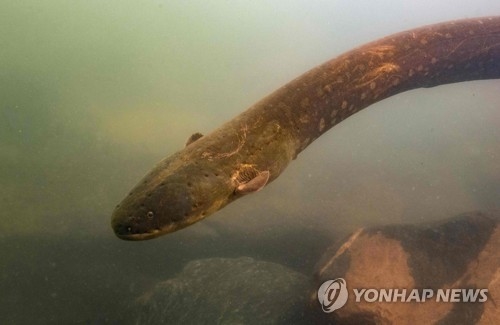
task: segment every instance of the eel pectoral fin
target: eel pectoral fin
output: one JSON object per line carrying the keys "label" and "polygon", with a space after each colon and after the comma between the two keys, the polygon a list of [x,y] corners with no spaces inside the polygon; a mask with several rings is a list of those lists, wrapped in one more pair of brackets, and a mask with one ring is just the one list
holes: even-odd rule
{"label": "eel pectoral fin", "polygon": [[246,182],[239,185],[238,186],[235,191],[236,194],[247,194],[261,190],[267,183],[269,179],[270,175],[270,171],[263,171],[258,173],[255,177]]}
{"label": "eel pectoral fin", "polygon": [[185,146],[186,147],[192,143],[196,141],[202,137],[203,137],[203,134],[202,134],[198,132],[193,134],[187,139]]}

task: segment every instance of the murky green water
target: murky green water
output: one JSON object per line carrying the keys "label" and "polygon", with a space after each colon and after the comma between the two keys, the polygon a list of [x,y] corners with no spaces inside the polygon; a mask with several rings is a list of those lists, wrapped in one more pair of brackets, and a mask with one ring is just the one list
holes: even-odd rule
{"label": "murky green water", "polygon": [[458,4],[454,1],[395,2],[297,1],[56,1],[1,1],[0,6],[0,194],[0,313],[3,324],[96,323],[134,323],[135,317],[130,307],[136,298],[158,281],[169,278],[190,261],[200,258],[249,256],[282,264],[308,275],[328,244],[361,225],[437,220],[467,211],[500,209],[500,107],[499,81],[471,82],[406,93],[390,98],[343,122],[311,145],[282,175],[265,190],[234,203],[208,219],[183,231],[148,242],[125,242],[115,238],[109,225],[112,208],[159,159],[183,147],[185,140],[194,132],[208,133],[278,87],[315,65],[364,43],[398,31],[440,21],[500,13],[500,3],[489,0]]}

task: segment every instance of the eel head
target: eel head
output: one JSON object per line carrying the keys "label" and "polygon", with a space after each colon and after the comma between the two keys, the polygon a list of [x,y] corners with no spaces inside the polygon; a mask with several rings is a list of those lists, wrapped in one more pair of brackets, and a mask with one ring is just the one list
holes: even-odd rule
{"label": "eel head", "polygon": [[[200,163],[172,164],[167,160],[156,167],[132,190],[114,210],[111,223],[115,233],[120,238],[126,240],[143,240],[150,239],[179,230],[196,222],[217,211],[235,199],[243,195],[260,190],[267,184],[269,177],[269,171],[260,172],[245,165],[240,168],[223,168],[219,165],[210,164],[206,161]],[[171,165],[178,165],[173,169]]]}

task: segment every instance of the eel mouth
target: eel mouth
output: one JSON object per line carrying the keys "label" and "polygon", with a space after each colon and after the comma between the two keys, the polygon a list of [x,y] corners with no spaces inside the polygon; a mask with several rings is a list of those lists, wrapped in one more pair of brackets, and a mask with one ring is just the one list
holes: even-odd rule
{"label": "eel mouth", "polygon": [[140,241],[153,239],[160,236],[164,233],[160,230],[154,230],[154,231],[146,233],[128,234],[122,234],[115,231],[115,235],[119,238],[123,240],[132,241]]}
{"label": "eel mouth", "polygon": [[137,224],[133,222],[129,219],[125,220],[121,220],[118,218],[114,218],[111,225],[116,236],[122,240],[133,241],[140,241],[153,239],[169,233],[171,233],[181,229],[195,222],[190,220],[178,223],[170,223],[161,227],[144,227],[142,223]]}
{"label": "eel mouth", "polygon": [[171,232],[176,230],[176,226],[170,225],[161,229],[155,228],[149,229],[145,231],[139,231],[132,226],[126,223],[120,222],[112,222],[112,227],[116,236],[122,240],[135,241],[147,240],[155,238],[167,233]]}

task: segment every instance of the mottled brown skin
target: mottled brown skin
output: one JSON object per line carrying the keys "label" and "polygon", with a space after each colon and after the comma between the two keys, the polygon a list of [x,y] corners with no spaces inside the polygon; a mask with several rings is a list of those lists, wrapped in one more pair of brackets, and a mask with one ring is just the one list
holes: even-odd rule
{"label": "mottled brown skin", "polygon": [[[471,80],[500,78],[500,16],[454,21],[428,26],[396,34],[368,44],[346,53],[313,69],[279,89],[212,133],[191,143],[182,150],[163,160],[142,180],[116,208],[112,217],[112,226],[117,236],[127,240],[144,240],[181,229],[208,216],[244,194],[256,190],[277,178],[289,163],[314,140],[336,124],[371,104],[401,92],[412,89]],[[267,175],[256,179],[244,190],[246,180],[241,175]]]}

